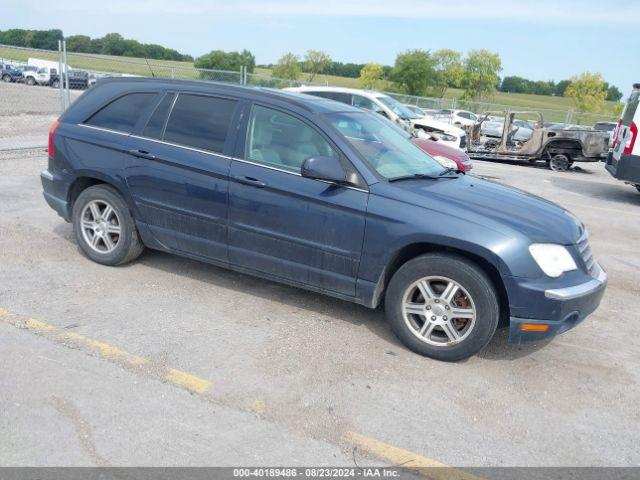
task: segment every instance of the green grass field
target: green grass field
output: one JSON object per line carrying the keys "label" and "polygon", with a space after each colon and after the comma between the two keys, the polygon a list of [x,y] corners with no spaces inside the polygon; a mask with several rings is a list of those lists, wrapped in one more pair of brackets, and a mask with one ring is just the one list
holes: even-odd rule
{"label": "green grass field", "polygon": [[[152,71],[156,76],[195,79],[203,78],[211,80],[235,81],[237,77],[233,74],[213,74],[204,78],[194,67],[192,62],[149,60],[150,67],[140,58],[99,55],[86,56],[81,54],[68,54],[69,64],[74,68],[97,71],[146,76]],[[487,103],[526,109],[549,109],[566,111],[574,108],[571,99],[562,97],[497,92]],[[0,58],[26,62],[30,57],[54,61],[59,61],[57,52],[46,52],[24,49],[0,47]],[[361,88],[358,79],[327,75],[319,75],[314,78],[314,84],[324,84],[354,88]],[[586,115],[581,118],[574,117],[573,121],[589,124],[602,119],[608,120],[615,116],[616,102],[606,102],[603,112],[599,115]],[[445,94],[445,99],[459,99],[464,91],[457,89],[448,89]],[[547,112],[545,116],[550,121],[564,121],[564,113]],[[264,68],[256,68],[255,73],[262,77],[269,77],[272,70]],[[389,83],[382,82],[379,89],[386,90]],[[304,82],[308,76],[303,73],[298,80]],[[270,86],[284,86],[284,84],[274,83]],[[256,77],[255,84],[260,81]]]}

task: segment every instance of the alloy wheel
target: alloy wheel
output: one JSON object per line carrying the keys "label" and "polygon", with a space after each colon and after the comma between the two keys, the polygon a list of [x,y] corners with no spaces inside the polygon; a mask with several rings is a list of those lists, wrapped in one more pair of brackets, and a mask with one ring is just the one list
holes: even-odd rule
{"label": "alloy wheel", "polygon": [[474,302],[467,290],[457,282],[449,278],[437,276],[431,276],[420,279],[409,286],[404,293],[402,303],[402,312],[405,323],[416,337],[427,344],[437,346],[450,346],[464,341],[472,331],[476,323],[476,310]]}
{"label": "alloy wheel", "polygon": [[122,229],[120,219],[112,206],[104,200],[94,200],[85,205],[81,215],[81,226],[83,238],[93,251],[103,254],[107,254],[112,252],[117,246],[119,242]]}

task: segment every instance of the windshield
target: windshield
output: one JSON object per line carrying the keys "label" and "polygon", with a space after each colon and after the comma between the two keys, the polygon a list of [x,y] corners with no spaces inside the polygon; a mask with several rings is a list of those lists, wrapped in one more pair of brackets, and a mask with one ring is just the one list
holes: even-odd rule
{"label": "windshield", "polygon": [[387,121],[365,112],[360,113],[336,113],[327,115],[330,122],[379,174],[388,179],[413,175],[437,175],[443,172],[443,168],[439,163],[408,140],[406,135]]}
{"label": "windshield", "polygon": [[402,119],[405,120],[418,119],[422,117],[416,114],[396,100],[391,97],[387,96],[381,96],[375,98],[386,106]]}

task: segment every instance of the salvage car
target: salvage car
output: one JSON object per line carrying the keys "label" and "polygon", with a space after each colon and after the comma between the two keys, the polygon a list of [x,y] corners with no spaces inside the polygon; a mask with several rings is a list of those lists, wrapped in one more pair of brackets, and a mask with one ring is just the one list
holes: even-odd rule
{"label": "salvage car", "polygon": [[24,79],[23,75],[21,71],[15,67],[9,64],[0,64],[0,79],[6,83],[17,82],[22,82]]}
{"label": "salvage car", "polygon": [[605,290],[607,275],[592,256],[585,226],[573,215],[555,204],[514,189],[444,168],[405,138],[385,119],[343,103],[278,90],[187,80],[115,78],[100,80],[73,103],[50,129],[47,167],[41,174],[45,201],[64,219],[73,223],[74,235],[82,253],[97,263],[114,267],[135,260],[146,247],[180,255],[375,308],[384,305],[388,322],[400,340],[415,352],[442,360],[457,361],[478,352],[491,340],[500,322],[509,326],[512,343],[554,336],[575,326],[596,309]]}
{"label": "salvage car", "polygon": [[636,142],[638,135],[638,126],[640,123],[640,111],[637,109],[640,102],[640,83],[633,84],[633,90],[627,102],[621,118],[619,121],[613,137],[613,149],[609,152],[606,163],[606,169],[613,177],[632,185],[640,192],[640,143]]}
{"label": "salvage car", "polygon": [[[489,137],[482,135],[482,122],[476,123],[471,129],[470,142],[468,148],[468,155],[474,159],[520,161],[536,162],[540,160],[545,161],[550,168],[555,171],[567,171],[574,162],[596,162],[602,160],[608,149],[609,133],[590,130],[559,129],[543,127],[544,122],[542,114],[536,111],[502,111],[503,126],[500,138]],[[517,137],[521,128],[532,131],[527,133],[527,138],[522,140]],[[523,124],[518,123],[518,117],[535,117],[535,122],[527,121]],[[497,116],[499,112],[488,112],[481,116],[490,115]]]}
{"label": "salvage car", "polygon": [[452,147],[465,150],[467,142],[467,135],[465,131],[452,125],[415,113],[390,96],[376,91],[336,87],[312,87],[307,86],[284,89],[287,90],[330,99],[372,111],[381,115],[409,131],[415,130],[425,138],[432,138],[437,137],[438,141]]}

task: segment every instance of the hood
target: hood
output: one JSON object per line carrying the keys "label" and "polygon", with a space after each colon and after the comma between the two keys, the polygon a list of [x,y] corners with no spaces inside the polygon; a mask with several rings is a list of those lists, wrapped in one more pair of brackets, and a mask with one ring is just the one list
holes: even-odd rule
{"label": "hood", "polygon": [[438,155],[465,163],[469,162],[470,160],[468,156],[464,151],[457,148],[454,148],[439,142],[433,140],[422,138],[414,138],[410,140],[422,150],[432,156]]}
{"label": "hood", "polygon": [[455,136],[459,137],[465,134],[464,130],[447,123],[435,120],[428,118],[421,118],[417,119],[411,120],[412,124],[416,125],[420,125],[433,128]]}
{"label": "hood", "polygon": [[469,176],[461,176],[457,179],[439,180],[429,180],[421,179],[400,181],[396,183],[382,182],[376,185],[376,193],[411,204],[440,212],[446,212],[452,216],[486,227],[509,237],[520,234],[525,236],[533,243],[556,243],[566,245],[574,244],[583,232],[583,227],[570,212],[551,202],[526,192],[489,181]]}

